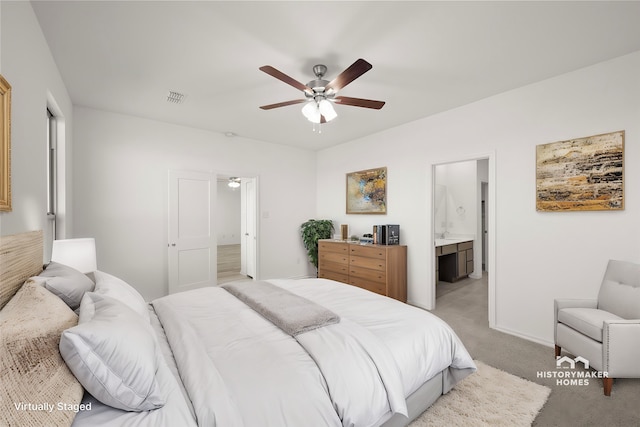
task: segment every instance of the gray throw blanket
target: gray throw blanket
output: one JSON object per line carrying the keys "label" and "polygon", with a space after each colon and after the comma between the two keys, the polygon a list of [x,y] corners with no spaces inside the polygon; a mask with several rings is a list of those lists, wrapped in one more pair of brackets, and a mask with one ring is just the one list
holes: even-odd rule
{"label": "gray throw blanket", "polygon": [[244,282],[234,282],[222,285],[224,289],[246,304],[289,335],[293,336],[328,325],[337,323],[341,320],[338,315],[318,304],[270,283],[262,281],[248,281]]}

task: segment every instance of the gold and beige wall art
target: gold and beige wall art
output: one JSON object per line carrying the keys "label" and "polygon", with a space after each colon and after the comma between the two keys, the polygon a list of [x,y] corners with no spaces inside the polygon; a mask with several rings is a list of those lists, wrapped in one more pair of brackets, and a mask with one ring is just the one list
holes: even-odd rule
{"label": "gold and beige wall art", "polygon": [[536,210],[541,211],[579,211],[620,210],[624,209],[624,131],[609,133],[539,145],[536,148]]}

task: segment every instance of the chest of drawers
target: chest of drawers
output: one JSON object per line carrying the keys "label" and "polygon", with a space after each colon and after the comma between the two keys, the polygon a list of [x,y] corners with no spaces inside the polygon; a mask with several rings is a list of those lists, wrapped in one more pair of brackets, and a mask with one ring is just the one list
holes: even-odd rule
{"label": "chest of drawers", "polygon": [[407,247],[403,245],[361,245],[338,240],[319,240],[318,245],[318,277],[330,279],[360,287],[379,294],[384,295],[406,302],[407,296],[406,286],[407,266]]}

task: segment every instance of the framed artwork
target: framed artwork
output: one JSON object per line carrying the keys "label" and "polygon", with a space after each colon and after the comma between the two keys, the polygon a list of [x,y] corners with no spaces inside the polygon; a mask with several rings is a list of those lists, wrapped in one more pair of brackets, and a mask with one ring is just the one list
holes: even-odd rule
{"label": "framed artwork", "polygon": [[11,170],[10,172],[11,160],[10,128],[11,120],[11,87],[7,81],[0,75],[0,211],[11,211]]}
{"label": "framed artwork", "polygon": [[346,214],[386,214],[387,206],[386,196],[387,178],[387,167],[372,169],[349,173],[346,176]]}
{"label": "framed artwork", "polygon": [[536,211],[579,211],[624,210],[624,130],[610,133],[540,145],[536,146]]}

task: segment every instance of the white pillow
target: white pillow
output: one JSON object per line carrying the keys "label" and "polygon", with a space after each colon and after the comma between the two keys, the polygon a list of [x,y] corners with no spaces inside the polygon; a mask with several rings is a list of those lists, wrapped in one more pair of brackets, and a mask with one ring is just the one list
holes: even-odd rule
{"label": "white pillow", "polygon": [[164,394],[160,388],[155,375],[158,368],[159,352],[151,325],[123,303],[110,297],[89,292],[83,298],[80,310],[79,324],[63,332],[60,341],[60,352],[68,367],[88,392],[104,404],[128,411],[145,411],[160,408],[165,404]]}
{"label": "white pillow", "polygon": [[47,266],[39,275],[39,277],[46,277],[45,288],[63,300],[72,310],[76,310],[80,305],[84,293],[94,290],[94,283],[90,278],[81,272],[68,266],[52,261]]}
{"label": "white pillow", "polygon": [[144,299],[131,285],[120,279],[107,273],[95,270],[94,275],[96,282],[94,292],[99,294],[108,296],[118,300],[126,304],[137,313],[150,322],[150,317],[148,309],[148,305]]}

